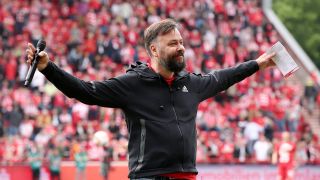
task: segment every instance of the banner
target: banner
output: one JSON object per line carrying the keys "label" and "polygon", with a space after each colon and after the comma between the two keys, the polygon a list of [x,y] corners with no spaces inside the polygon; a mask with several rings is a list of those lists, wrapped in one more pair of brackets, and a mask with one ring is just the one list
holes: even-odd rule
{"label": "banner", "polygon": [[[198,180],[211,180],[215,179],[232,180],[276,180],[277,174],[277,167],[272,165],[214,165],[197,165],[197,170],[198,168],[199,173],[197,177]],[[296,169],[294,177],[295,180],[320,180],[320,166],[303,166]]]}
{"label": "banner", "polygon": [[[276,180],[277,174],[277,167],[270,165],[215,165],[211,164],[205,165],[196,165],[199,172],[197,176],[197,180],[211,180],[215,179],[232,180]],[[16,166],[8,166],[0,165],[0,180],[32,180],[32,173],[30,168],[28,165]],[[320,166],[302,166],[297,169],[295,173],[295,180],[320,180]],[[128,171],[127,162],[112,162],[109,172],[108,180],[127,180]],[[75,179],[76,171],[75,164],[72,160],[68,162],[62,162],[61,165],[61,175],[60,173],[61,180],[70,180]],[[85,172],[86,179],[91,180],[104,180],[100,173],[100,162],[89,162]],[[41,168],[40,179],[43,180],[50,180],[50,174],[47,167]]]}

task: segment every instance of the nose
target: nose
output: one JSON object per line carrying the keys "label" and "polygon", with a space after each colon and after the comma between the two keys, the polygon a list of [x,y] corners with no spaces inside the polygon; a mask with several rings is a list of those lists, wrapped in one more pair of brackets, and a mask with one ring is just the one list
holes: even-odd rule
{"label": "nose", "polygon": [[177,48],[178,53],[180,51],[182,51],[184,53],[185,52],[185,48],[183,44],[179,44]]}

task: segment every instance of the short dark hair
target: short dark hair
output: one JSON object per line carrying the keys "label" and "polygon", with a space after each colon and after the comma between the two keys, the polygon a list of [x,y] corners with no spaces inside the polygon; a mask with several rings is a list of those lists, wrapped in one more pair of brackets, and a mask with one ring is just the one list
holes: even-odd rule
{"label": "short dark hair", "polygon": [[149,47],[152,42],[153,41],[160,35],[161,35],[165,34],[174,29],[179,27],[178,23],[172,19],[164,19],[164,20],[151,24],[144,32],[144,41],[145,47],[149,55],[151,56],[151,51]]}

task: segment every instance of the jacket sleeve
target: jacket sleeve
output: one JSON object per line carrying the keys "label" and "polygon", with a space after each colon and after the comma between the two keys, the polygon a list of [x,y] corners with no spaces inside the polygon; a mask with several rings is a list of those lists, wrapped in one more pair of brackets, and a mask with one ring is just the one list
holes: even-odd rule
{"label": "jacket sleeve", "polygon": [[77,78],[66,72],[58,67],[52,62],[50,61],[47,67],[40,72],[45,75],[44,76],[69,98],[74,98],[78,100],[83,103],[90,105],[97,105],[107,107],[122,108],[126,103],[125,101],[126,97],[126,91],[125,75],[122,77],[114,78],[104,81],[84,81]]}
{"label": "jacket sleeve", "polygon": [[199,98],[200,102],[217,94],[218,93],[227,89],[234,84],[241,81],[247,77],[252,75],[254,73],[259,70],[259,67],[256,61],[252,60],[251,61],[245,62],[238,65],[237,66],[211,72],[206,75],[202,76],[199,77],[198,88]]}

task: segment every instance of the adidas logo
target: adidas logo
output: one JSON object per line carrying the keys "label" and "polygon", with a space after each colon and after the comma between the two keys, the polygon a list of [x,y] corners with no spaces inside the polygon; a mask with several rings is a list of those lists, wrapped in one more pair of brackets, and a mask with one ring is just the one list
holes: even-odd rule
{"label": "adidas logo", "polygon": [[182,91],[183,92],[188,92],[188,90],[186,86],[183,86]]}

